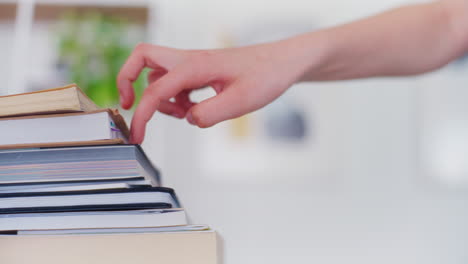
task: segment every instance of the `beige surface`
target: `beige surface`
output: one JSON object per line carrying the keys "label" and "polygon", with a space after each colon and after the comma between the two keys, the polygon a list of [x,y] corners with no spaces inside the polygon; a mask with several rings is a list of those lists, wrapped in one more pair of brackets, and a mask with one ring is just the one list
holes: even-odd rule
{"label": "beige surface", "polygon": [[0,264],[26,264],[30,263],[39,264],[140,264],[158,263],[169,264],[217,264],[216,232],[181,232],[179,233],[162,233],[128,234],[88,235],[61,235],[39,236],[0,236]]}

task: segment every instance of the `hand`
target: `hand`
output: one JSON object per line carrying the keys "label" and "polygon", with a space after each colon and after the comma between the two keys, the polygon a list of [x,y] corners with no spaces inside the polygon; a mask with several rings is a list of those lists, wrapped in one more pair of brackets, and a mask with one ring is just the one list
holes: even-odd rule
{"label": "hand", "polygon": [[[121,106],[127,109],[132,106],[134,99],[132,82],[137,79],[142,69],[146,67],[154,69],[149,75],[150,84],[146,89],[132,121],[130,142],[139,143],[143,142],[146,124],[150,119],[156,110],[180,118],[186,117],[189,122],[200,127],[208,127],[225,120],[235,118],[256,110],[273,101],[295,82],[301,80],[311,81],[340,80],[382,76],[413,75],[433,70],[466,53],[468,49],[468,19],[465,11],[468,6],[468,0],[449,0],[404,7],[352,23],[299,36],[279,42],[240,48],[199,51],[187,51],[143,44],[137,47],[123,67],[118,77],[118,85],[121,95]],[[190,101],[189,95],[192,90],[207,87],[213,87],[218,95],[196,104]]]}
{"label": "hand", "polygon": [[[130,142],[140,144],[144,139],[146,123],[151,119],[155,110],[179,118],[185,118],[192,124],[204,128],[212,126],[222,121],[238,117],[261,108],[271,102],[279,96],[299,78],[303,72],[291,52],[296,47],[288,45],[287,41],[273,43],[239,48],[212,50],[199,50],[189,51],[145,44],[138,45],[122,68],[117,80],[121,98],[121,104],[124,109],[128,109],[133,105],[134,97],[132,82],[137,79],[143,68],[147,67],[152,69],[148,76],[149,83],[136,110],[132,121]],[[189,100],[190,91],[210,86],[216,91],[216,95],[199,103],[194,103]]]}

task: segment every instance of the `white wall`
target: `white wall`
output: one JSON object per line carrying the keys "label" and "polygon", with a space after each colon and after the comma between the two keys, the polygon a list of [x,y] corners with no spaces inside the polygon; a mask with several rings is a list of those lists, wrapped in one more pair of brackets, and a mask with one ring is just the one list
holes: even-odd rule
{"label": "white wall", "polygon": [[[13,24],[9,22],[5,21],[4,23],[0,23],[0,58],[2,62],[0,65],[0,79],[3,80],[3,85],[6,85],[10,71],[10,67],[9,67],[11,59],[10,55],[12,51],[12,41],[14,32],[13,29]],[[2,87],[0,90],[0,95],[6,94],[6,87]]]}
{"label": "white wall", "polygon": [[[336,167],[340,168],[333,181],[320,181],[330,175],[305,174],[273,175],[274,182],[260,174],[261,180],[240,176],[242,180],[234,181],[226,179],[229,171],[224,175],[209,175],[199,165],[205,131],[194,128],[184,123],[157,115],[150,125],[150,139],[144,144],[163,171],[166,184],[175,188],[195,223],[207,223],[219,231],[225,242],[225,258],[227,263],[467,263],[468,255],[464,246],[468,241],[467,212],[466,207],[467,195],[464,191],[453,192],[428,180],[416,170],[418,136],[416,127],[418,90],[428,77],[397,79],[379,79],[350,82],[319,84],[301,88],[300,94],[312,101],[318,93],[334,107],[323,106],[317,110],[320,117],[334,120],[328,128],[337,127],[343,129],[335,138],[344,144],[335,145],[332,153],[337,154]],[[160,7],[167,12],[163,13],[162,25],[175,25],[157,43],[184,48],[215,48],[217,35],[222,30],[241,31],[250,25],[271,21],[312,21],[313,25],[329,26],[373,13],[406,1],[260,1],[205,1],[177,1],[173,5],[168,1]],[[163,154],[157,154],[160,149],[164,150]]]}

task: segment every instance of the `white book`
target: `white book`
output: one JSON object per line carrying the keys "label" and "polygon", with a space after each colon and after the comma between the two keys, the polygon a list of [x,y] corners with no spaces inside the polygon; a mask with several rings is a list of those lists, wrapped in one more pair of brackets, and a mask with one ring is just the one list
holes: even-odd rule
{"label": "white book", "polygon": [[126,206],[134,204],[166,204],[174,208],[180,207],[172,188],[152,187],[150,188],[121,190],[115,191],[102,190],[92,191],[53,192],[37,193],[16,193],[0,194],[0,213],[5,213],[28,212],[36,208],[51,208],[97,206],[111,207],[112,206]]}
{"label": "white book", "polygon": [[126,182],[118,183],[106,183],[94,184],[90,183],[60,184],[54,184],[32,185],[11,186],[3,187],[5,188],[0,187],[0,193],[22,193],[45,192],[54,192],[77,191],[94,191],[103,190],[124,189],[128,189],[138,187],[151,187],[151,182],[145,180],[141,180],[141,181],[133,183],[124,183]]}
{"label": "white book", "polygon": [[134,233],[153,233],[176,232],[203,232],[210,231],[209,226],[205,225],[183,225],[181,226],[175,226],[153,227],[127,228],[115,228],[81,229],[63,229],[41,230],[20,230],[16,233],[19,235],[61,235],[84,234],[111,234]]}
{"label": "white book", "polygon": [[31,230],[64,229],[120,228],[141,227],[153,227],[187,225],[186,215],[183,209],[164,209],[162,210],[144,210],[122,211],[111,211],[68,213],[46,213],[20,214],[0,215],[0,231]]}
{"label": "white book", "polygon": [[31,145],[38,146],[82,145],[78,142],[84,142],[84,144],[91,144],[95,141],[120,141],[122,144],[126,139],[126,135],[128,130],[121,116],[109,110],[101,110],[96,112],[67,114],[59,115],[48,115],[32,116],[4,119],[0,119],[0,130],[2,134],[0,138],[0,144],[4,148],[10,148],[27,146]]}

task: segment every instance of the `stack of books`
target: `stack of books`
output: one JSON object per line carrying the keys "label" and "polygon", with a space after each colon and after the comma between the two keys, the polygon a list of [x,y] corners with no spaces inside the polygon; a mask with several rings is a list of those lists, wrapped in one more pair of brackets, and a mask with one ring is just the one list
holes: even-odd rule
{"label": "stack of books", "polygon": [[139,145],[128,145],[127,140],[129,131],[123,118],[116,110],[100,109],[73,84],[65,87],[31,93],[0,97],[0,183],[0,259],[2,264],[31,263],[195,263],[217,263],[216,233],[204,225],[189,225],[185,212],[173,189],[161,186],[160,174]]}

